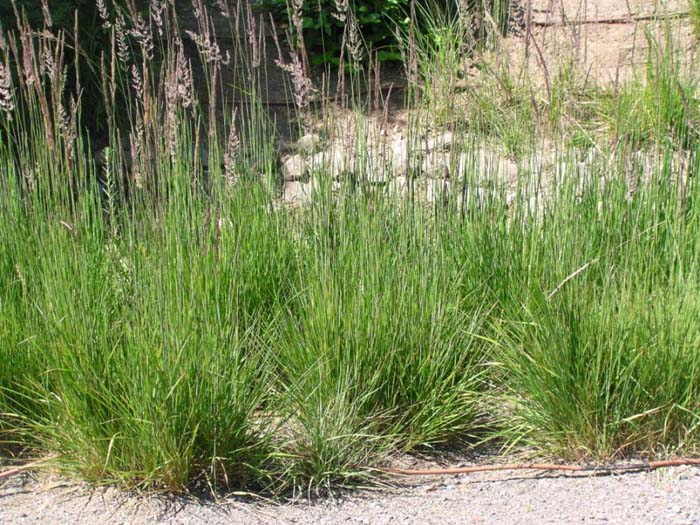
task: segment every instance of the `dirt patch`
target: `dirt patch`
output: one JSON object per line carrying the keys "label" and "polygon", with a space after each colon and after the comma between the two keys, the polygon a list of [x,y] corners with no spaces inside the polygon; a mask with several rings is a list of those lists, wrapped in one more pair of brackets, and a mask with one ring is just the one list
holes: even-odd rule
{"label": "dirt patch", "polygon": [[626,2],[617,0],[533,0],[529,15],[531,24],[525,35],[505,39],[503,43],[511,67],[523,68],[532,79],[541,79],[546,75],[554,76],[560,66],[573,62],[581,74],[599,85],[626,81],[635,77],[646,62],[650,45],[646,35],[651,35],[663,46],[666,41],[666,31],[670,33],[673,47],[690,72],[696,63],[697,43],[687,16],[688,4],[683,0],[671,0],[661,3],[651,0],[630,0]]}

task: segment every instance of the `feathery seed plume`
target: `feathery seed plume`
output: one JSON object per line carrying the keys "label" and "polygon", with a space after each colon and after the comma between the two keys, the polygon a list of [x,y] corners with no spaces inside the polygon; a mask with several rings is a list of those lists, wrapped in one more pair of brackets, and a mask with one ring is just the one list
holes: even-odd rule
{"label": "feathery seed plume", "polygon": [[12,85],[12,77],[9,69],[6,63],[0,62],[0,110],[6,113],[11,113],[15,108]]}

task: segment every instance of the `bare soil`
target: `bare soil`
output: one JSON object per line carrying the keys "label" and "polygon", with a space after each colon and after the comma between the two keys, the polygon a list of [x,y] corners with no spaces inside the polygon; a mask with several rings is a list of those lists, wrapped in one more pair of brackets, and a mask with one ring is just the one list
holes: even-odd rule
{"label": "bare soil", "polygon": [[526,68],[526,72],[533,78],[540,79],[547,75],[554,75],[560,66],[572,61],[582,75],[598,85],[628,81],[640,73],[639,67],[645,64],[649,49],[647,31],[663,46],[665,41],[665,32],[668,28],[672,36],[674,49],[680,52],[683,64],[692,71],[696,63],[698,45],[687,16],[689,5],[688,0],[532,0],[529,16],[531,21],[530,30],[524,35],[505,39],[503,45],[507,51],[504,55],[512,67]]}

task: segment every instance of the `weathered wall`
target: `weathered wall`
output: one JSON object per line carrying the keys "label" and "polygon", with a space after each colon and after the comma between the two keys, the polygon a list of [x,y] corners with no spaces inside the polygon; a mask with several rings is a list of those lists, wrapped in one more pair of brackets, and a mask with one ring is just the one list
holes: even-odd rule
{"label": "weathered wall", "polygon": [[[251,102],[249,91],[253,79],[250,74],[257,79],[259,88],[258,96],[275,127],[279,139],[284,142],[293,142],[298,132],[298,128],[291,88],[292,84],[290,74],[284,71],[275,63],[280,55],[274,38],[269,14],[259,9],[253,11],[255,34],[259,36],[260,65],[251,71],[251,46],[249,41],[250,23],[243,7],[238,16],[234,15],[238,2],[245,4],[243,0],[227,0],[231,16],[227,19],[213,0],[208,0],[206,4],[219,47],[223,55],[230,54],[233,60],[227,65],[222,66],[223,94],[226,98],[225,103],[218,99],[219,121],[223,118],[222,107],[239,107],[239,114],[245,114],[245,109]],[[205,100],[207,80],[200,63],[197,47],[191,36],[200,32],[192,0],[175,0],[177,18],[188,55],[195,66],[195,80],[201,100]],[[394,89],[405,84],[402,66],[389,64],[382,68],[381,78],[384,87],[390,86]],[[325,80],[323,68],[312,68],[311,74],[317,88],[323,84],[330,85],[331,92],[335,92],[336,74]],[[290,62],[285,29],[279,28],[279,42],[285,62]],[[138,0],[147,8],[148,0]]]}
{"label": "weathered wall", "polygon": [[[270,28],[269,15],[259,10],[254,12],[255,36],[262,35],[262,41],[258,45],[260,52],[260,65],[256,68],[251,67],[251,46],[249,40],[250,29],[244,9],[236,16],[236,5],[239,0],[227,0],[231,17],[226,18],[214,2],[206,2],[207,11],[211,20],[218,45],[223,55],[230,55],[231,59],[228,64],[222,65],[220,93],[226,98],[223,102],[220,95],[217,103],[218,119],[221,123],[223,118],[223,107],[237,107],[239,115],[244,113],[252,102],[250,90],[253,85],[257,85],[259,89],[257,94],[270,118],[274,123],[279,138],[289,142],[295,133],[295,119],[293,101],[289,92],[290,81],[289,75],[276,65],[275,61],[279,55]],[[194,79],[200,99],[207,103],[207,78],[195,43],[189,33],[200,34],[199,26],[191,0],[175,0],[178,24],[180,28],[188,57],[193,61]],[[141,0],[144,7],[149,3]],[[262,34],[259,25],[262,21]],[[284,45],[282,37],[279,44]]]}

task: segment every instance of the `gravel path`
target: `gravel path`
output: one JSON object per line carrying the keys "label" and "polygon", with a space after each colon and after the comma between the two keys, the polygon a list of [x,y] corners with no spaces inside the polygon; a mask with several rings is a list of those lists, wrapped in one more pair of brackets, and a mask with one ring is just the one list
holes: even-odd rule
{"label": "gravel path", "polygon": [[0,486],[0,523],[26,524],[132,524],[161,523],[165,524],[284,523],[334,524],[339,523],[390,524],[430,523],[441,524],[461,523],[535,524],[548,523],[700,524],[700,468],[679,467],[649,472],[594,476],[590,474],[561,475],[553,473],[493,472],[408,481],[400,487],[389,490],[356,493],[339,500],[279,505],[245,502],[232,498],[219,503],[160,497],[130,497],[111,489],[89,489],[85,486],[49,478],[37,479],[24,475],[5,480]]}

